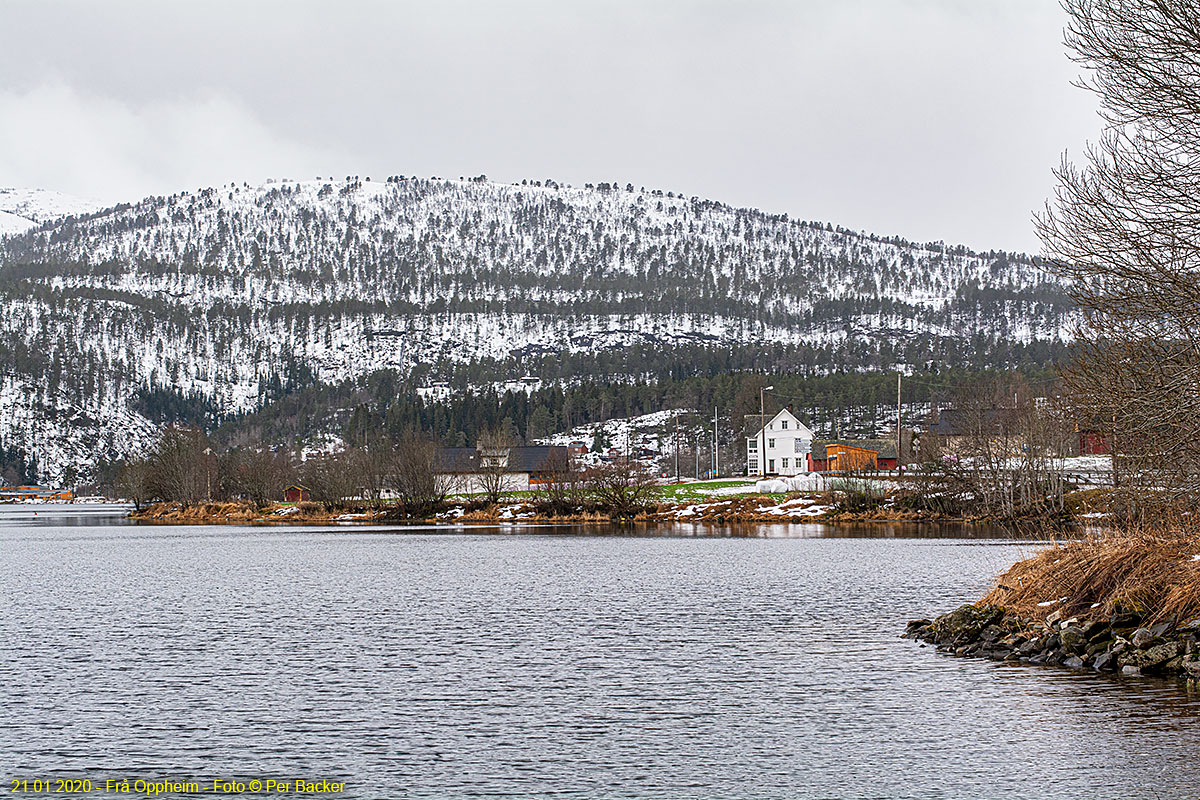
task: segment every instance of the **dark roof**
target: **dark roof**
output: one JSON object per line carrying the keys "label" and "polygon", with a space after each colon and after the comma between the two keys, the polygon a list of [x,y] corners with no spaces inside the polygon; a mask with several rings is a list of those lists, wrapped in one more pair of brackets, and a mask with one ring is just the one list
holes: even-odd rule
{"label": "dark roof", "polygon": [[943,409],[939,413],[937,422],[929,426],[929,433],[944,436],[962,436],[972,434],[981,425],[985,433],[996,434],[1000,432],[1006,416],[1013,414],[1014,408],[991,408],[981,412],[981,417],[960,409]]}
{"label": "dark roof", "polygon": [[838,444],[877,451],[879,458],[890,459],[896,459],[896,443],[894,438],[875,438],[871,439],[856,439],[814,440],[811,446],[811,452],[813,460],[826,460],[826,449],[828,445]]}
{"label": "dark roof", "polygon": [[[534,472],[551,470],[556,464],[566,464],[569,452],[566,446],[541,446],[520,446],[509,448],[506,472]],[[438,449],[435,469],[439,472],[452,473],[473,473],[481,471],[482,467],[479,450],[474,447],[444,447]]]}
{"label": "dark roof", "polygon": [[509,452],[508,470],[513,472],[540,471],[548,470],[554,466],[552,455],[558,454],[559,464],[565,464],[568,453],[568,448],[561,446],[523,446],[511,448]]}
{"label": "dark roof", "polygon": [[479,451],[473,447],[442,447],[437,449],[434,471],[441,473],[470,473],[479,471]]}

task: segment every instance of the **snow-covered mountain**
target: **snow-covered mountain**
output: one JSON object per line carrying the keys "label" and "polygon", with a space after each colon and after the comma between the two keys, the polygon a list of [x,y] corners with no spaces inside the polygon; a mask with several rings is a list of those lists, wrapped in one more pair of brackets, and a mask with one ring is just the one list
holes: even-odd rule
{"label": "snow-covered mountain", "polygon": [[0,187],[0,236],[24,232],[40,224],[68,216],[92,213],[104,209],[104,204],[64,194],[56,191],[38,188]]}
{"label": "snow-covered mountain", "polygon": [[36,453],[50,475],[134,448],[153,429],[145,417],[180,395],[209,402],[219,411],[250,411],[300,377],[333,383],[391,367],[419,382],[443,378],[467,364],[486,370],[488,381],[532,375],[555,381],[565,369],[652,376],[668,361],[747,348],[790,354],[788,364],[812,372],[963,359],[1002,361],[1013,346],[1035,348],[1063,341],[1072,311],[1057,282],[1027,256],[878,237],[692,197],[607,184],[574,188],[547,181],[501,184],[474,179],[325,179],[234,185],[157,197],[98,211],[76,206],[64,220],[34,220],[56,208],[46,192],[21,203],[0,193],[0,209],[43,224],[2,240],[0,274],[4,313],[0,321],[0,445]]}

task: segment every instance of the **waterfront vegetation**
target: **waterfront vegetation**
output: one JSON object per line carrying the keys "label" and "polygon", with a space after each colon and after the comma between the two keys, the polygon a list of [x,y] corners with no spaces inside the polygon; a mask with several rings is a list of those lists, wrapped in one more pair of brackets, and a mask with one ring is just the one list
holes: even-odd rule
{"label": "waterfront vegetation", "polygon": [[1088,74],[1084,84],[1099,97],[1107,130],[1082,167],[1063,164],[1056,199],[1039,219],[1039,232],[1054,269],[1067,278],[1086,321],[1072,363],[1063,372],[1064,384],[1085,419],[1105,429],[1113,448],[1113,488],[1084,502],[1107,512],[1106,525],[1085,537],[1062,541],[1007,570],[982,600],[932,621],[914,620],[909,633],[957,654],[1058,664],[1100,671],[1177,674],[1200,679],[1200,429],[1200,351],[1195,336],[1200,322],[1200,196],[1193,190],[1200,177],[1200,88],[1194,79],[1200,60],[1200,8],[1179,1],[1068,0],[1067,43]]}

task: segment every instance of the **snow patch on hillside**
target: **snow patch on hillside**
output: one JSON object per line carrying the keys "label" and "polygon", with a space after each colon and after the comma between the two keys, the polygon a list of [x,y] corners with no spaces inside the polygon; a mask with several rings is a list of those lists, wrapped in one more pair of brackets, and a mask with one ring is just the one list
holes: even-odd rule
{"label": "snow patch on hillside", "polygon": [[22,233],[36,226],[35,222],[26,218],[6,211],[0,210],[0,236],[12,234],[17,234]]}
{"label": "snow patch on hillside", "polygon": [[32,223],[26,228],[63,217],[93,213],[106,208],[105,204],[96,201],[69,195],[57,191],[40,188],[0,187],[0,211],[26,219]]}

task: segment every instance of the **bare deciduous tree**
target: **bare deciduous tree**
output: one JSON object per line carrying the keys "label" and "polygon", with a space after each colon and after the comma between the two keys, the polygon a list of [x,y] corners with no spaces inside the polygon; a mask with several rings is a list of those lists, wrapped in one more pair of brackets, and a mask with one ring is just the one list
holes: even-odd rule
{"label": "bare deciduous tree", "polygon": [[482,434],[479,443],[479,467],[478,480],[479,488],[486,502],[490,504],[497,504],[508,486],[509,474],[509,459],[511,450],[515,443],[514,439],[501,428]]}
{"label": "bare deciduous tree", "polygon": [[350,459],[345,451],[336,451],[331,453],[319,454],[310,457],[304,462],[301,472],[303,481],[309,489],[312,500],[320,503],[328,510],[341,507],[360,490],[359,481]]}
{"label": "bare deciduous tree", "polygon": [[1057,397],[1037,397],[1019,376],[977,380],[958,388],[951,412],[953,433],[947,436],[926,435],[922,440],[925,467],[918,475],[917,486],[935,500],[930,507],[954,507],[959,512],[1011,519],[1031,517],[1054,518],[1063,515],[1066,485],[1062,474],[1061,459],[1068,452],[1071,424]]}
{"label": "bare deciduous tree", "polygon": [[1105,423],[1114,447],[1114,465],[1124,477],[1129,500],[1146,496],[1145,488],[1160,488],[1171,502],[1195,503],[1200,496],[1200,7],[1193,0],[1064,0],[1070,19],[1065,41],[1090,75],[1082,84],[1100,98],[1106,129],[1100,141],[1089,149],[1085,166],[1062,165],[1056,199],[1038,219],[1039,234],[1056,270],[1071,280],[1072,294],[1084,314],[1081,355],[1066,376],[1067,386],[1085,415]]}
{"label": "bare deciduous tree", "polygon": [[572,461],[569,451],[565,448],[553,448],[547,458],[545,469],[548,478],[539,497],[533,502],[541,512],[556,516],[566,515],[579,510],[587,500],[587,482],[584,474]]}
{"label": "bare deciduous tree", "polygon": [[634,460],[620,459],[611,463],[590,470],[586,475],[589,490],[600,509],[614,517],[631,518],[651,508],[656,489],[653,476]]}
{"label": "bare deciduous tree", "polygon": [[391,481],[395,461],[394,444],[389,437],[381,435],[364,436],[362,443],[350,449],[347,453],[348,462],[366,496],[373,504],[378,505],[383,492]]}
{"label": "bare deciduous tree", "polygon": [[142,511],[153,498],[153,492],[149,478],[149,471],[148,462],[144,459],[131,459],[121,465],[117,475],[116,487],[121,496],[133,504],[135,511]]}
{"label": "bare deciduous tree", "polygon": [[390,482],[397,496],[397,508],[403,516],[426,516],[439,510],[455,487],[449,472],[439,469],[437,447],[432,441],[410,432],[402,437],[394,448]]}
{"label": "bare deciduous tree", "polygon": [[146,461],[148,488],[151,496],[191,504],[211,498],[218,478],[216,459],[204,433],[195,427],[171,426],[164,429]]}
{"label": "bare deciduous tree", "polygon": [[266,448],[240,447],[229,452],[222,460],[222,476],[230,496],[247,498],[260,508],[275,500],[280,499],[284,488],[291,482],[297,480],[295,457],[289,450],[273,451]]}

